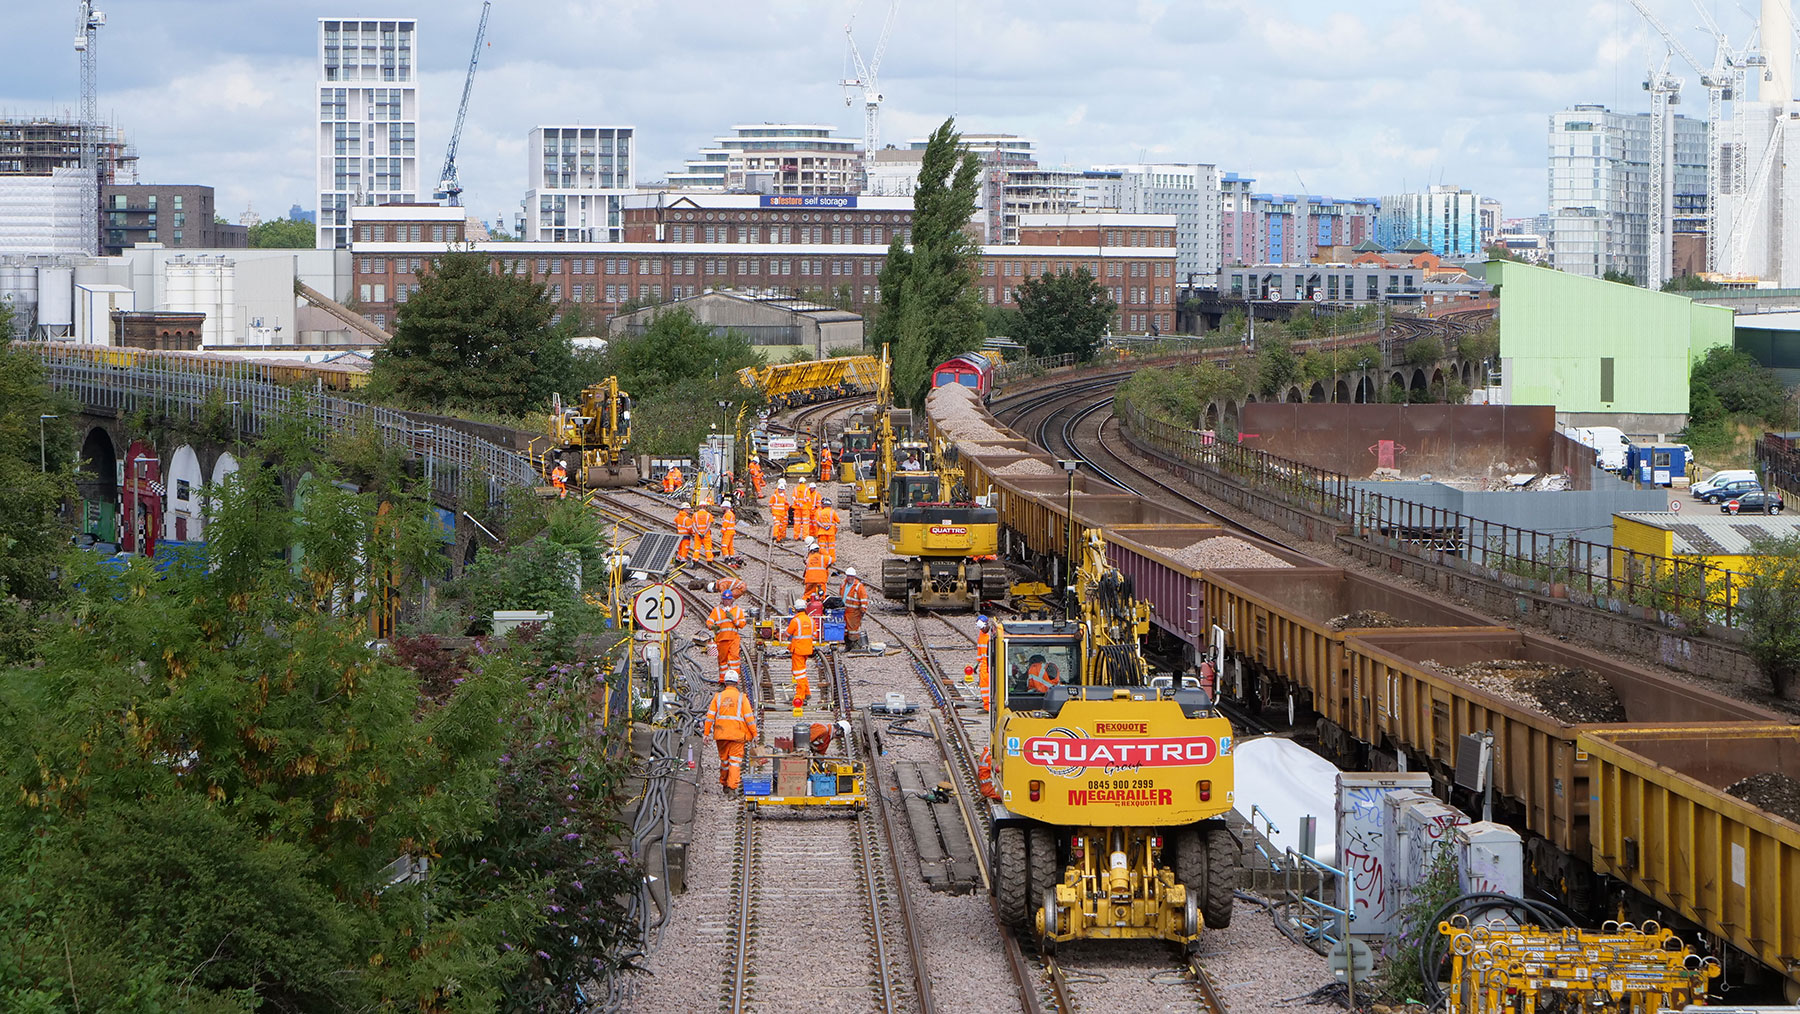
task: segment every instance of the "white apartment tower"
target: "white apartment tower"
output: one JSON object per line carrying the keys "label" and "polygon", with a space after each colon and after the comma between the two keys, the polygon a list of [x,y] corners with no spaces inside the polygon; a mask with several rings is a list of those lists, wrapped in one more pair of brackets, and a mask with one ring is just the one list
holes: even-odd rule
{"label": "white apartment tower", "polygon": [[1177,287],[1196,284],[1199,279],[1215,277],[1222,266],[1220,188],[1219,175],[1215,164],[1160,164],[1098,165],[1084,175],[1082,206],[1088,208],[1107,207],[1129,214],[1171,214],[1176,216]]}
{"label": "white apartment tower", "polygon": [[[1649,275],[1651,249],[1649,208],[1651,141],[1650,113],[1614,113],[1599,105],[1578,105],[1551,115],[1549,128],[1548,177],[1551,259],[1554,268],[1595,278],[1610,270],[1628,275],[1642,283]],[[1707,191],[1707,122],[1676,115],[1674,121],[1672,194],[1676,208],[1704,207]]]}
{"label": "white apartment tower", "polygon": [[350,206],[417,202],[420,193],[417,136],[419,118],[416,19],[320,18],[318,80],[316,245],[322,249],[347,247],[351,240],[348,210]]}
{"label": "white apartment tower", "polygon": [[621,200],[635,189],[634,127],[624,126],[542,126],[532,129],[528,143],[528,176],[531,186],[526,195],[524,239],[529,242],[622,242]]}

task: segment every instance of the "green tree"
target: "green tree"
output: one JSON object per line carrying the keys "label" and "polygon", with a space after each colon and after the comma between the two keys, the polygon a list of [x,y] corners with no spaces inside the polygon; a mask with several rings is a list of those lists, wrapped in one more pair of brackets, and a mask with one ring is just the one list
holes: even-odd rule
{"label": "green tree", "polygon": [[1705,279],[1697,275],[1678,275],[1665,281],[1661,287],[1662,292],[1717,291],[1726,288],[1722,284]]}
{"label": "green tree", "polygon": [[1627,273],[1613,269],[1607,269],[1602,276],[1602,280],[1616,283],[1636,286],[1640,284],[1635,277]]}
{"label": "green tree", "polygon": [[980,346],[983,334],[983,310],[972,285],[978,249],[965,228],[976,207],[981,162],[973,152],[959,151],[960,135],[954,130],[954,120],[946,120],[930,137],[922,159],[909,250],[901,235],[895,235],[880,277],[881,306],[872,328],[873,345],[892,345],[894,391],[897,402],[921,408],[934,366],[946,359]]}
{"label": "green tree", "polygon": [[[723,423],[722,414],[734,419],[742,406],[754,400],[755,394],[736,379],[738,370],[763,363],[749,342],[733,330],[718,330],[696,319],[688,308],[676,306],[657,313],[642,335],[614,338],[605,353],[598,358],[600,376],[615,375],[636,401],[633,418],[633,448],[640,453],[691,454],[713,428]],[[721,414],[716,403],[725,400],[730,407]]]}
{"label": "green tree", "polygon": [[1033,356],[1073,354],[1083,363],[1091,359],[1117,308],[1107,291],[1084,267],[1071,272],[1067,271],[1025,279],[1018,288],[1016,296],[1022,327],[1021,338]]}
{"label": "green tree", "polygon": [[1529,263],[1529,259],[1515,252],[1501,244],[1491,244],[1484,248],[1484,255],[1487,260],[1502,260],[1523,263]]}
{"label": "green tree", "polygon": [[438,256],[422,279],[419,290],[400,308],[392,339],[376,353],[372,386],[378,395],[391,397],[403,403],[439,411],[471,410],[515,417],[538,408],[566,378],[572,364],[571,331],[580,325],[573,317],[553,326],[554,306],[545,298],[545,287],[526,278],[494,272],[487,255],[466,251]]}
{"label": "green tree", "polygon": [[313,224],[305,221],[282,218],[257,223],[248,228],[248,245],[253,248],[279,248],[310,249],[316,246],[316,231]]}
{"label": "green tree", "polygon": [[[72,530],[60,512],[76,493],[71,472],[74,404],[66,397],[54,394],[44,381],[42,360],[27,351],[0,343],[0,489],[6,492],[0,499],[0,662],[29,653],[41,632],[46,610],[62,596],[58,575],[61,554]],[[42,420],[44,414],[60,418]]]}
{"label": "green tree", "polygon": [[1024,332],[1024,324],[1019,310],[990,304],[983,309],[984,334],[990,338],[996,337],[1019,338]]}
{"label": "green tree", "polygon": [[1276,397],[1288,387],[1300,380],[1302,375],[1298,358],[1294,354],[1290,343],[1285,338],[1276,337],[1259,340],[1259,346],[1255,357],[1256,391],[1266,397]]}
{"label": "green tree", "polygon": [[1403,361],[1410,365],[1425,365],[1434,363],[1444,356],[1444,345],[1440,339],[1430,334],[1415,339],[1406,345],[1403,354]]}
{"label": "green tree", "polygon": [[1738,599],[1741,626],[1748,632],[1746,646],[1751,656],[1769,679],[1776,696],[1785,696],[1800,677],[1800,536],[1790,535],[1777,539],[1761,535],[1753,541],[1753,552]]}

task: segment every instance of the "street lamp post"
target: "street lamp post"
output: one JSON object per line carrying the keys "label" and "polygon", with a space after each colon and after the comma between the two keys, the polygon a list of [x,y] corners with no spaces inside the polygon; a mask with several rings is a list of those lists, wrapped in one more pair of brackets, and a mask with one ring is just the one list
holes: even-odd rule
{"label": "street lamp post", "polygon": [[1065,515],[1067,553],[1063,584],[1065,588],[1072,587],[1071,575],[1076,566],[1075,525],[1072,508],[1075,478],[1080,462],[1074,459],[1064,459],[1059,461],[1067,476],[1067,495]]}
{"label": "street lamp post", "polygon": [[47,472],[46,439],[44,421],[61,418],[56,414],[40,414],[39,418],[40,436],[40,472]]}

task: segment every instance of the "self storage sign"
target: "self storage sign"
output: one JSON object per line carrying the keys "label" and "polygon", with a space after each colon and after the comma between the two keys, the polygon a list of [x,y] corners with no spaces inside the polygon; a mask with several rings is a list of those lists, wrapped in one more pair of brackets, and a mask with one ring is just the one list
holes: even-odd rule
{"label": "self storage sign", "polygon": [[1212,737],[1138,738],[1135,739],[1051,737],[1028,738],[1023,745],[1023,758],[1032,765],[1050,768],[1081,768],[1092,766],[1119,768],[1202,765],[1211,763],[1220,753],[1217,741]]}

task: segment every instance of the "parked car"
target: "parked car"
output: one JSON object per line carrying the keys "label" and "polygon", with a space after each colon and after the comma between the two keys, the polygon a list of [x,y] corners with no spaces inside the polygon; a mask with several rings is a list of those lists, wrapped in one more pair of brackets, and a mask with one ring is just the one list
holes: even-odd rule
{"label": "parked car", "polygon": [[1720,485],[1728,482],[1745,480],[1755,482],[1758,477],[1753,469],[1728,469],[1719,471],[1692,485],[1689,491],[1696,497],[1700,497]]}
{"label": "parked car", "polygon": [[1709,503],[1718,504],[1747,492],[1761,490],[1760,484],[1754,480],[1733,480],[1716,486],[1700,495],[1700,499]]}
{"label": "parked car", "polygon": [[1721,506],[1722,512],[1729,514],[1779,514],[1784,510],[1785,504],[1780,494],[1774,491],[1754,490],[1725,501]]}

